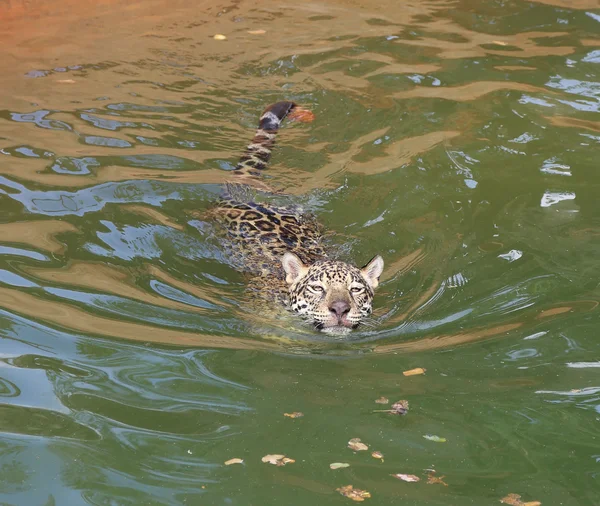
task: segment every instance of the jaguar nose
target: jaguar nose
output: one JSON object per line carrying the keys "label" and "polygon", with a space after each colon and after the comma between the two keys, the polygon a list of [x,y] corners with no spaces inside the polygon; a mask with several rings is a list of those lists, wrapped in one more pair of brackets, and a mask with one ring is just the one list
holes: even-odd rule
{"label": "jaguar nose", "polygon": [[346,301],[336,301],[331,304],[329,308],[330,312],[335,315],[338,319],[349,313],[351,305]]}

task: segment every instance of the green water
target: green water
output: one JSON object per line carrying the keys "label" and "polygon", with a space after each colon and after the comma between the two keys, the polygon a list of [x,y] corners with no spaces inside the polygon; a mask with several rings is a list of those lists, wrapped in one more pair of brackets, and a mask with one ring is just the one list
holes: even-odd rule
{"label": "green water", "polygon": [[[31,5],[0,27],[0,414],[0,503],[8,505],[316,505],[353,504],[335,490],[349,484],[372,493],[366,505],[493,505],[512,492],[545,505],[600,505],[600,285],[600,175],[600,4],[595,1],[526,1],[328,2],[300,4],[148,2]],[[202,212],[210,208],[267,103],[290,98],[315,112],[313,124],[289,124],[281,131],[268,182],[314,213],[333,235],[329,246],[340,258],[362,264],[379,252],[387,265],[375,303],[375,324],[341,341],[330,341],[248,307],[244,276],[235,270]],[[379,396],[411,403],[406,417],[382,413]],[[284,454],[296,461],[281,468],[260,461],[266,454]],[[370,450],[354,453],[346,444],[358,436]],[[422,481],[408,484],[389,475],[416,474]],[[427,374],[405,377],[403,370],[424,367]],[[447,484],[427,484],[430,469]],[[333,462],[350,463],[350,468],[330,470]],[[243,465],[223,465],[230,458],[244,459]],[[296,420],[283,415],[296,410],[305,414]]]}

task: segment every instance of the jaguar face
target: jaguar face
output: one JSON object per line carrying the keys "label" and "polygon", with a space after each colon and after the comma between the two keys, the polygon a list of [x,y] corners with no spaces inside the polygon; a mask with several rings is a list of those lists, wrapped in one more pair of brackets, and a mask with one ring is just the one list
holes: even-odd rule
{"label": "jaguar face", "polygon": [[305,265],[297,255],[287,251],[281,259],[289,289],[289,305],[292,310],[314,325],[316,329],[324,333],[341,335],[349,333],[353,329],[357,328],[372,311],[373,295],[383,269],[383,259],[378,255],[361,269],[341,261],[325,260],[318,261],[310,265]]}

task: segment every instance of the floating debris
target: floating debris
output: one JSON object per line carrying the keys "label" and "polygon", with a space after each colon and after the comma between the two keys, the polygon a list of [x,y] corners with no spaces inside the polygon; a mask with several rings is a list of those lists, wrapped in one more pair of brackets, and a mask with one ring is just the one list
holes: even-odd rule
{"label": "floating debris", "polygon": [[340,494],[353,500],[357,502],[361,502],[365,500],[365,498],[369,498],[372,496],[369,492],[359,489],[354,489],[352,485],[349,485],[336,489]]}
{"label": "floating debris", "polygon": [[228,38],[225,35],[221,34],[216,34],[213,36],[214,40],[225,40]]}
{"label": "floating debris", "polygon": [[263,463],[269,463],[278,466],[278,467],[283,466],[289,463],[293,463],[296,461],[283,455],[277,454],[270,454],[265,456],[261,459]]}
{"label": "floating debris", "polygon": [[375,400],[375,403],[380,404],[387,404],[389,403],[389,399],[383,396]]}
{"label": "floating debris", "polygon": [[428,478],[427,483],[430,484],[441,484],[445,486],[449,485],[443,481],[444,476],[438,477],[434,475],[434,471],[428,474]]}
{"label": "floating debris", "polygon": [[75,80],[71,79],[60,79],[55,81],[58,83],[63,84],[75,84],[76,82]]}
{"label": "floating debris", "polygon": [[349,448],[355,451],[363,451],[368,450],[369,446],[363,443],[362,443],[360,438],[352,438],[348,443],[348,448]]}
{"label": "floating debris", "polygon": [[406,482],[416,482],[421,481],[419,477],[415,475],[412,475],[399,473],[397,474],[392,474],[391,476]]}
{"label": "floating debris", "polygon": [[382,463],[384,461],[384,457],[383,453],[382,453],[378,451],[373,451],[371,455],[372,457],[377,459],[381,459]]}
{"label": "floating debris", "polygon": [[390,409],[382,410],[376,410],[373,412],[381,412],[398,415],[405,415],[409,408],[409,404],[407,400],[400,400],[393,404]]}
{"label": "floating debris", "polygon": [[332,463],[329,465],[330,469],[334,470],[343,468],[350,467],[350,464],[346,463]]}
{"label": "floating debris", "polygon": [[390,413],[400,415],[405,415],[407,412],[409,408],[409,404],[407,400],[399,400],[391,406],[391,408]]}
{"label": "floating debris", "polygon": [[513,506],[541,506],[542,503],[538,501],[524,502],[521,500],[521,496],[517,494],[511,493],[505,497],[500,500],[501,503],[507,504]]}
{"label": "floating debris", "polygon": [[237,458],[232,458],[232,459],[225,461],[225,463],[224,464],[228,466],[230,465],[237,464],[243,464],[245,460]]}
{"label": "floating debris", "polygon": [[425,373],[427,369],[423,368],[416,368],[414,369],[408,370],[403,372],[403,375],[406,376],[420,375]]}
{"label": "floating debris", "polygon": [[249,30],[247,33],[254,35],[262,35],[266,33],[266,31],[262,29],[259,29],[255,30]]}
{"label": "floating debris", "polygon": [[447,442],[447,439],[436,435],[423,435],[424,438],[428,440],[440,443],[444,443]]}
{"label": "floating debris", "polygon": [[294,412],[290,413],[284,413],[284,417],[295,418],[293,419],[302,417],[305,415],[301,412]]}
{"label": "floating debris", "polygon": [[289,120],[293,120],[302,122],[307,123],[311,122],[316,118],[313,112],[300,106],[296,106],[287,117]]}

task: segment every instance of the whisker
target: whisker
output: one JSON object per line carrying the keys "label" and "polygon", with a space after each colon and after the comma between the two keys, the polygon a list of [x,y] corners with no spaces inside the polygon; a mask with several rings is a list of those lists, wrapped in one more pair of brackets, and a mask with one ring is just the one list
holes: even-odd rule
{"label": "whisker", "polygon": [[368,328],[375,328],[376,326],[376,324],[372,322],[364,322],[364,321],[360,323],[360,327],[361,326]]}

